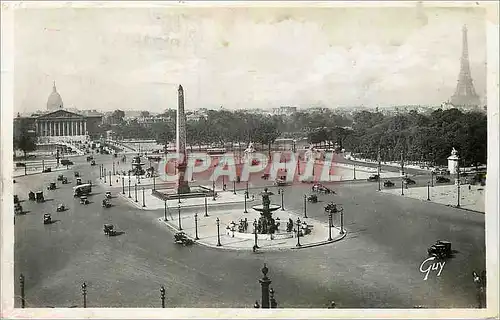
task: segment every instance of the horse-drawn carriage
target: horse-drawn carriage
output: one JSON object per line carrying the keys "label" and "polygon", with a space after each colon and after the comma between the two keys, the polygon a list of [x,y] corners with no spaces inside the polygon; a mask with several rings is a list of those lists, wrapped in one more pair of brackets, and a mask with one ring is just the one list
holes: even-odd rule
{"label": "horse-drawn carriage", "polygon": [[312,203],[316,203],[318,202],[318,198],[317,195],[313,194],[311,196],[310,194],[307,198],[307,201]]}
{"label": "horse-drawn carriage", "polygon": [[104,224],[103,229],[105,235],[110,236],[115,236],[116,234],[116,230],[114,229],[114,225],[110,224]]}
{"label": "horse-drawn carriage", "polygon": [[195,242],[192,239],[188,238],[186,234],[183,232],[177,232],[174,236],[174,242],[178,244],[181,244],[185,246],[190,245],[191,245]]}
{"label": "horse-drawn carriage", "polygon": [[43,223],[46,224],[51,224],[52,222],[51,215],[46,213],[46,214],[43,215]]}
{"label": "horse-drawn carriage", "polygon": [[328,203],[325,207],[325,213],[337,213],[338,211],[337,204],[333,203],[335,202],[332,202]]}
{"label": "horse-drawn carriage", "polygon": [[439,240],[437,242],[428,249],[428,254],[429,256],[433,256],[439,259],[447,258],[451,256],[452,255],[451,242],[447,241]]}

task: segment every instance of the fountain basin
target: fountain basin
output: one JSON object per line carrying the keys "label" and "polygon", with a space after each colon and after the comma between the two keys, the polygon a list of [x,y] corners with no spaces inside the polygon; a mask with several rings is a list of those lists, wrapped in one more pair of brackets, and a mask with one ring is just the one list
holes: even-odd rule
{"label": "fountain basin", "polygon": [[[270,204],[269,207],[269,211],[272,212],[277,210],[281,208],[281,206],[280,205]],[[262,205],[254,205],[256,206],[252,206],[252,210],[253,209],[257,211],[262,213],[264,210],[264,206]]]}

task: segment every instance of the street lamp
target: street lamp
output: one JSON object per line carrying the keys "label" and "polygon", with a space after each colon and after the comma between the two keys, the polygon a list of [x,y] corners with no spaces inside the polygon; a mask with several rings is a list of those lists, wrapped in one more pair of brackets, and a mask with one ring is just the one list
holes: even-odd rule
{"label": "street lamp", "polygon": [[110,170],[109,173],[109,186],[112,186],[112,175]]}
{"label": "street lamp", "polygon": [[155,176],[153,172],[153,190],[156,190],[155,181]]}
{"label": "street lamp", "polygon": [[460,208],[460,176],[460,172],[459,161],[457,161],[457,169],[456,167],[457,173],[457,208]]}
{"label": "street lamp", "polygon": [[300,240],[300,224],[301,222],[299,218],[298,218],[296,222],[297,224],[297,242],[296,247],[301,247]]}
{"label": "street lamp", "polygon": [[164,286],[161,286],[160,290],[161,298],[162,308],[165,308],[165,290]]}
{"label": "street lamp", "polygon": [[215,182],[213,179],[213,201],[217,200],[216,199],[215,186]]}
{"label": "street lamp", "polygon": [[343,214],[344,208],[341,208],[340,211],[340,215],[341,229],[340,234],[344,234],[344,218]]}
{"label": "street lamp", "polygon": [[278,190],[278,194],[282,195],[281,196],[281,209],[282,211],[286,210],[284,208],[284,189],[280,188]]}
{"label": "street lamp", "polygon": [[135,191],[134,189],[135,193],[135,202],[138,202],[137,197],[137,185],[136,183],[134,187]]}
{"label": "street lamp", "polygon": [[103,168],[103,171],[104,175],[103,173],[104,179],[104,183],[108,182],[106,180],[107,173],[106,175],[106,168]]}
{"label": "street lamp", "polygon": [[404,196],[404,178],[402,178],[401,181],[401,195]]}
{"label": "street lamp", "polygon": [[122,194],[125,194],[125,188],[124,181],[124,177],[122,177]]}
{"label": "street lamp", "polygon": [[247,197],[248,193],[249,192],[245,191],[244,202],[244,213],[248,213],[247,208]]}
{"label": "street lamp", "polygon": [[430,182],[428,182],[427,185],[427,201],[430,201]]}
{"label": "street lamp", "polygon": [[87,294],[87,286],[85,282],[83,282],[83,284],[81,286],[82,290],[83,302],[83,308],[86,308],[87,302],[87,298],[86,300]]}
{"label": "street lamp", "polygon": [[258,246],[257,239],[258,241],[257,226],[258,224],[256,219],[255,219],[253,224],[254,228],[254,248],[259,248]]}
{"label": "street lamp", "polygon": [[220,221],[218,217],[217,217],[216,221],[217,227],[217,246],[221,246],[220,237]]}
{"label": "street lamp", "polygon": [[208,217],[208,212],[207,197],[205,193],[204,203],[205,211],[205,217]]}
{"label": "street lamp", "polygon": [[356,180],[356,164],[354,164],[353,167],[353,180]]}
{"label": "street lamp", "polygon": [[23,274],[21,274],[19,278],[20,280],[21,298],[21,307],[24,308],[25,308],[25,278]]}
{"label": "street lamp", "polygon": [[142,207],[146,207],[145,200],[145,189],[146,188],[142,187],[143,195],[143,203]]}
{"label": "street lamp", "polygon": [[329,234],[328,241],[332,241],[331,229],[333,224],[332,213],[333,212],[329,212]]}
{"label": "street lamp", "polygon": [[131,198],[131,182],[130,177],[129,175],[128,186],[128,198]]}
{"label": "street lamp", "polygon": [[307,215],[307,195],[304,195],[304,218],[308,218]]}
{"label": "street lamp", "polygon": [[233,194],[236,195],[236,180],[233,180]]}
{"label": "street lamp", "polygon": [[246,197],[248,200],[249,196],[249,183],[247,179],[246,184]]}
{"label": "street lamp", "polygon": [[183,230],[181,224],[181,208],[179,204],[178,207],[178,222],[179,230]]}
{"label": "street lamp", "polygon": [[198,215],[196,212],[194,217],[195,219],[195,240],[199,240],[198,233]]}
{"label": "street lamp", "polygon": [[113,160],[112,165],[112,170],[114,176],[115,174],[115,163]]}
{"label": "street lamp", "polygon": [[264,276],[259,281],[261,285],[261,308],[270,308],[270,296],[269,298],[270,291],[269,287],[272,281],[267,277],[268,269],[265,263],[264,266],[261,270]]}
{"label": "street lamp", "polygon": [[167,202],[165,198],[164,203],[164,221],[168,221],[167,216]]}

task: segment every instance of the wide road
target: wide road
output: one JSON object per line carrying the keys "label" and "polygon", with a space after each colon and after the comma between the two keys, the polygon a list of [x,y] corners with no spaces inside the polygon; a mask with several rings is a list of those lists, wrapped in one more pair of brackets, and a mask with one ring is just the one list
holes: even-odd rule
{"label": "wide road", "polygon": [[[323,211],[324,201],[335,200],[345,208],[345,227],[349,233],[345,240],[330,245],[294,251],[270,253],[233,252],[197,246],[180,247],[172,243],[172,233],[156,221],[163,211],[138,211],[119,198],[112,199],[113,207],[106,210],[100,206],[104,190],[101,186],[95,187],[89,206],[80,205],[72,195],[73,170],[80,171],[84,180],[98,180],[98,166],[92,167],[80,156],[73,169],[66,173],[72,182],[69,186],[58,183],[59,190],[46,191],[48,181],[54,181],[60,172],[16,178],[15,190],[22,200],[27,199],[27,191],[43,188],[48,201],[42,204],[25,201],[21,204],[29,213],[15,218],[15,270],[16,284],[20,273],[26,276],[26,299],[28,307],[65,307],[82,305],[80,284],[86,280],[88,287],[88,307],[160,307],[159,286],[166,287],[166,304],[170,307],[252,307],[255,300],[260,299],[260,287],[258,281],[263,263],[267,263],[280,307],[323,308],[333,299],[340,308],[410,308],[416,305],[431,307],[471,307],[475,305],[475,291],[470,274],[485,267],[484,215],[377,192],[375,183],[361,182],[335,184],[336,196],[320,196],[321,202],[307,206],[307,216],[326,221]],[[457,251],[446,263],[439,278],[433,270],[425,282],[419,268],[426,255],[427,247],[438,239],[449,239]],[[286,186],[285,201],[287,207],[303,212],[303,195],[309,192],[310,185]],[[111,222],[124,234],[109,238],[103,235],[102,224]],[[57,222],[43,226],[42,215],[46,212],[52,213]],[[97,164],[106,163],[109,168],[113,158],[109,156],[96,156]],[[54,213],[58,203],[67,204],[69,211]],[[16,295],[20,294],[19,286],[15,285]],[[274,203],[281,202],[276,194]],[[121,189],[117,183],[116,194]]]}

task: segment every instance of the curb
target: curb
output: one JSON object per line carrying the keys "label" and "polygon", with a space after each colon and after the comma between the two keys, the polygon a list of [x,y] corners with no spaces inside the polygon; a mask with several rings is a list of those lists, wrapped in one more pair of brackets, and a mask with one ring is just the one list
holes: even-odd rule
{"label": "curb", "polygon": [[[472,209],[462,208],[464,207],[458,207],[455,205],[441,203],[432,201],[432,200],[429,201],[425,199],[421,199],[409,197],[405,195],[403,196],[399,195],[399,197],[404,197],[408,199],[414,200],[426,203],[430,203],[438,205],[443,206],[449,207],[466,211],[482,214],[484,215],[486,213],[484,212]],[[394,194],[387,192],[383,192],[381,191],[380,193],[396,196],[396,194]]]}
{"label": "curb", "polygon": [[[297,250],[311,248],[334,243],[344,239],[348,233],[344,228],[344,233],[330,241],[327,240],[323,241],[306,244],[304,244],[299,247],[281,247],[269,248],[269,247],[257,249],[257,252],[277,252]],[[239,248],[213,245],[212,244],[208,244],[199,240],[195,240],[192,236],[185,234],[189,239],[193,240],[195,244],[202,246],[219,250],[236,251],[253,251],[253,248],[249,248],[241,247]],[[165,222],[162,217],[158,218],[157,217],[157,221],[167,226],[171,231],[176,232],[180,232],[177,228],[169,224],[170,220]]]}

